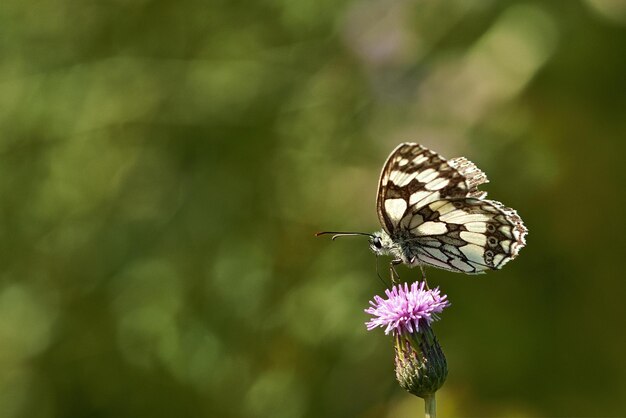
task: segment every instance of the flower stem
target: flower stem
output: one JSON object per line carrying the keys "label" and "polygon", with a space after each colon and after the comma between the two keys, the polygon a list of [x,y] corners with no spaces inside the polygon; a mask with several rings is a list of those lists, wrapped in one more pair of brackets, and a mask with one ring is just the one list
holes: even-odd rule
{"label": "flower stem", "polygon": [[425,418],[436,418],[436,406],[435,393],[434,393],[427,395],[424,397],[425,407]]}

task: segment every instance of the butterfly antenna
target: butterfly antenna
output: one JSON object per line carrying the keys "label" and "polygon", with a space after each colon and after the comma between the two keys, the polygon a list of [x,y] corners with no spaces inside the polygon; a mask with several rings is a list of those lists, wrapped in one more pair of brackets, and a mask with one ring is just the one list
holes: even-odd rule
{"label": "butterfly antenna", "polygon": [[319,236],[324,235],[331,234],[333,235],[331,239],[334,240],[339,237],[348,236],[364,236],[373,237],[373,234],[360,232],[347,232],[329,231],[325,231],[323,232],[319,232],[315,234],[315,236]]}

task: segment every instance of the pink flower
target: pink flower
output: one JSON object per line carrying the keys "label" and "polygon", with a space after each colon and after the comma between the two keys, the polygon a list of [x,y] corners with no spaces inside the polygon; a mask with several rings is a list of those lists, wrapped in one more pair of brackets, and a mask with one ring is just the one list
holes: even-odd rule
{"label": "pink flower", "polygon": [[389,299],[384,299],[379,296],[375,296],[373,301],[368,302],[371,306],[364,311],[373,316],[366,324],[368,331],[380,326],[385,328],[385,335],[393,331],[394,334],[403,334],[419,332],[420,322],[428,325],[440,318],[436,315],[442,312],[444,308],[450,305],[446,295],[441,295],[439,289],[425,290],[425,282],[414,282],[409,288],[408,284],[393,286],[391,290],[384,291]]}

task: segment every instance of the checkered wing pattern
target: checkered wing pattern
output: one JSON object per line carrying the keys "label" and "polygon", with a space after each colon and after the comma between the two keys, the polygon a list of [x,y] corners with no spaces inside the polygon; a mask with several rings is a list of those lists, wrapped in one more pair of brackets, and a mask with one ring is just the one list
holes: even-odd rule
{"label": "checkered wing pattern", "polygon": [[516,212],[498,202],[485,199],[486,193],[478,190],[478,186],[488,181],[485,174],[464,157],[447,160],[438,154],[418,144],[404,142],[394,150],[386,161],[381,174],[377,198],[377,212],[384,230],[395,244],[401,248],[406,260],[412,260],[416,264],[428,265],[452,271],[473,274],[492,269],[499,269],[516,256],[525,243],[526,229]]}

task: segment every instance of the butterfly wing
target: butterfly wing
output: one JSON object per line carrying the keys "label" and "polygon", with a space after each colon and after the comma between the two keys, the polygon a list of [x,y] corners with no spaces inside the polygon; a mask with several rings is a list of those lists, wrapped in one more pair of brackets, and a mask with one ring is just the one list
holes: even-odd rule
{"label": "butterfly wing", "polygon": [[420,145],[412,143],[402,143],[392,152],[383,168],[380,179],[377,200],[377,209],[381,225],[393,240],[399,242],[408,259],[414,257],[421,263],[448,270],[467,273],[478,273],[488,269],[498,269],[514,257],[525,244],[526,229],[518,215],[512,210],[495,201],[485,200],[486,193],[476,189],[479,185],[488,182],[486,175],[472,163],[464,158],[457,158],[448,161],[436,153]]}
{"label": "butterfly wing", "polygon": [[526,229],[516,212],[496,201],[473,198],[440,199],[407,215],[411,220],[405,221],[416,226],[407,230],[412,235],[406,244],[416,255],[419,262],[448,270],[472,274],[480,273],[485,270],[502,268],[506,263],[516,257],[520,250],[525,244]]}
{"label": "butterfly wing", "polygon": [[426,205],[443,197],[463,197],[467,195],[468,189],[465,177],[438,154],[418,144],[412,143],[402,143],[389,156],[382,170],[379,182],[377,201],[377,210],[381,224],[390,236],[399,226],[400,221],[412,210]]}

